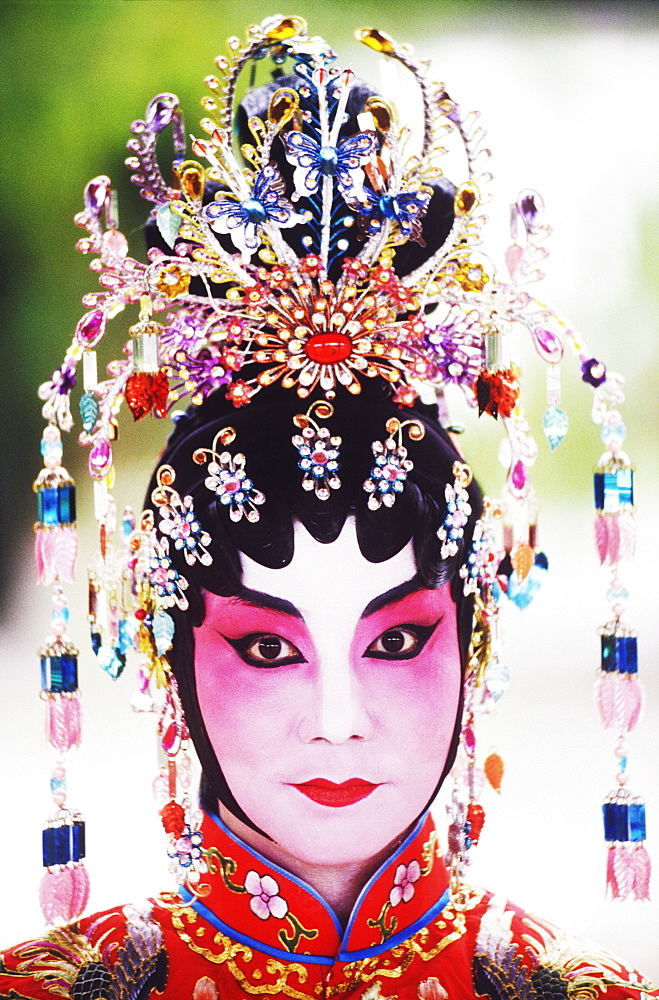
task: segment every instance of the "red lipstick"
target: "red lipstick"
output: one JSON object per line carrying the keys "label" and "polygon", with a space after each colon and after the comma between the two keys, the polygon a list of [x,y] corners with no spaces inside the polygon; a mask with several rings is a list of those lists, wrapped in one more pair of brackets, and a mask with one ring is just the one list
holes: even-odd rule
{"label": "red lipstick", "polygon": [[338,784],[322,778],[316,778],[306,782],[292,785],[297,789],[315,802],[330,807],[344,807],[359,801],[373,792],[380,785],[357,778],[350,779],[342,783]]}

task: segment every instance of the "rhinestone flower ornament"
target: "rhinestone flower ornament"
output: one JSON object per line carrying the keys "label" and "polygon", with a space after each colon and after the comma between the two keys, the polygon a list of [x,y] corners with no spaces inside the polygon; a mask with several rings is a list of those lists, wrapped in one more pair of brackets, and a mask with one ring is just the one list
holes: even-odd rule
{"label": "rhinestone flower ornament", "polygon": [[228,508],[231,520],[236,522],[241,520],[243,516],[250,522],[258,522],[260,515],[257,507],[265,502],[265,495],[255,488],[245,471],[245,456],[239,453],[233,456],[227,450],[220,453],[217,450],[218,443],[228,446],[235,438],[235,429],[225,428],[216,433],[211,449],[198,449],[193,454],[193,460],[198,464],[207,464],[208,477],[204,480],[206,487],[217,495],[221,504]]}
{"label": "rhinestone flower ornament", "polygon": [[416,421],[407,421],[401,422],[396,418],[391,418],[387,423],[386,428],[389,435],[385,442],[377,441],[373,442],[372,449],[375,461],[369,476],[363,485],[364,491],[369,494],[368,505],[369,509],[376,510],[383,506],[392,507],[398,494],[402,492],[409,473],[413,468],[413,462],[407,458],[407,450],[402,443],[402,433],[404,428],[408,428],[410,439],[417,441],[423,439],[425,432],[423,425]]}
{"label": "rhinestone flower ornament", "polygon": [[438,532],[438,537],[441,543],[441,558],[445,559],[457,554],[471,510],[467,488],[472,480],[472,472],[468,466],[456,461],[453,466],[454,484],[447,483],[445,489],[447,512],[444,522]]}
{"label": "rhinestone flower ornament", "polygon": [[327,427],[320,427],[312,417],[312,412],[323,419],[329,419],[333,414],[334,410],[331,404],[316,400],[305,414],[299,414],[294,417],[294,424],[301,429],[301,433],[293,436],[291,441],[299,453],[298,467],[303,470],[302,488],[308,491],[313,490],[319,500],[328,500],[331,490],[336,490],[342,485],[338,476],[340,447],[342,440],[340,436],[331,436]]}
{"label": "rhinestone flower ornament", "polygon": [[176,549],[182,551],[188,565],[193,565],[197,560],[204,565],[211,565],[212,558],[206,547],[211,543],[211,537],[201,526],[194,513],[192,497],[188,496],[182,498],[173,487],[175,473],[171,466],[165,465],[159,468],[156,475],[158,486],[152,491],[152,502],[159,507],[160,517],[159,529],[161,534],[168,536],[173,542]]}

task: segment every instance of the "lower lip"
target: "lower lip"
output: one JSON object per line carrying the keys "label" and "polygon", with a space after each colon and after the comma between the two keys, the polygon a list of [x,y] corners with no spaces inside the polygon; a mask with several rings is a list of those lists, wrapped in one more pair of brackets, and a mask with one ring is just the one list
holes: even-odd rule
{"label": "lower lip", "polygon": [[296,784],[292,786],[312,800],[323,805],[336,808],[351,805],[363,799],[372,793],[380,785],[357,780],[351,780],[340,784],[336,784],[323,779],[318,779],[309,783]]}

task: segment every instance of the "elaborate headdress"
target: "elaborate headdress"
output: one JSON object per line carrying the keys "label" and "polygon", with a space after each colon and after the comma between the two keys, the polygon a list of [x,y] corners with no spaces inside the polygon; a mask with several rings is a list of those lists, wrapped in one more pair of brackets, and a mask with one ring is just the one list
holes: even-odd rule
{"label": "elaborate headdress", "polygon": [[[209,565],[211,538],[197,517],[193,497],[179,494],[173,466],[160,466],[149,509],[136,521],[127,511],[118,532],[112,494],[114,475],[112,444],[123,400],[137,421],[152,411],[161,417],[188,394],[196,407],[217,393],[241,409],[275,386],[299,401],[291,437],[301,488],[321,503],[341,488],[342,437],[331,431],[331,416],[373,381],[383,380],[400,415],[383,426],[363,488],[369,510],[390,509],[404,491],[424,425],[417,418],[417,400],[438,402],[441,421],[448,424],[443,387],[457,384],[471,406],[501,421],[507,434],[505,495],[496,503],[487,502],[467,553],[471,471],[456,460],[437,541],[441,559],[462,558],[459,576],[464,595],[475,595],[476,627],[467,669],[460,783],[453,795],[449,836],[455,891],[470,843],[477,841],[484,814],[475,797],[475,714],[496,700],[505,685],[498,649],[497,602],[508,597],[522,608],[531,599],[547,562],[536,548],[536,506],[529,476],[537,451],[524,415],[509,343],[519,329],[527,331],[548,372],[548,405],[542,425],[552,451],[567,433],[567,417],[561,406],[559,365],[567,346],[577,357],[584,381],[594,389],[593,417],[606,447],[594,475],[599,559],[612,567],[611,618],[603,627],[598,699],[604,723],[618,732],[616,788],[604,805],[605,837],[610,846],[608,882],[613,895],[648,895],[643,803],[626,787],[624,734],[636,724],[640,707],[635,633],[624,621],[624,594],[618,566],[633,550],[632,467],[623,449],[622,380],[594,358],[567,321],[527,291],[546,252],[542,200],[528,190],[512,205],[512,243],[506,252],[507,277],[500,281],[478,255],[490,174],[477,114],[465,114],[410,50],[373,28],[357,32],[363,44],[408,68],[420,86],[424,129],[417,151],[387,102],[333,64],[336,56],[322,39],[308,36],[302,18],[276,16],[249,28],[245,46],[232,37],[202,100],[205,115],[188,159],[182,114],[174,94],[158,94],[131,128],[128,165],[143,197],[153,204],[148,262],[134,260],[118,227],[109,177],[96,177],[85,188],[85,208],[75,221],[89,231],[77,248],[92,257],[102,290],[90,294],[63,363],[39,392],[44,402],[43,470],[35,484],[39,506],[36,545],[39,580],[54,586],[52,634],[40,654],[51,742],[61,755],[78,742],[77,652],[66,636],[67,609],[62,584],[72,580],[76,546],[74,484],[62,466],[60,431],[73,427],[70,400],[81,361],[84,385],[79,406],[100,531],[100,555],[89,577],[89,617],[94,651],[103,669],[117,678],[132,646],[143,655],[143,698],[153,698],[169,765],[162,777],[162,815],[177,876],[193,883],[205,869],[188,790],[187,729],[168,657],[176,630],[171,610],[187,606],[185,566]],[[49,920],[70,918],[85,906],[84,822],[66,806],[64,765],[59,759],[51,781],[57,810],[44,833],[44,909]],[[195,450],[193,460],[205,469],[204,483],[232,522],[257,523],[269,497],[250,472],[234,429],[225,422],[209,443]],[[122,353],[99,381],[95,350],[113,319],[132,306],[140,309]],[[268,56],[275,64],[265,116],[248,93],[237,109],[236,90],[240,71]],[[457,140],[465,153],[465,179],[456,187],[442,175],[442,154]],[[175,156],[171,180],[164,180],[156,160],[156,139],[171,126]],[[495,784],[499,762],[488,765]]]}

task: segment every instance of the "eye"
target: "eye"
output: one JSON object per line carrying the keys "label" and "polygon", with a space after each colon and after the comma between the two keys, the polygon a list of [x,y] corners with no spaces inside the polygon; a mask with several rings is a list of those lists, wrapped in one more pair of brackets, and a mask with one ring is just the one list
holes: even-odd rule
{"label": "eye", "polygon": [[438,621],[433,625],[427,626],[415,624],[398,625],[388,629],[379,636],[368,648],[363,655],[367,657],[397,660],[414,658],[420,653],[440,622]]}
{"label": "eye", "polygon": [[238,639],[224,638],[235,649],[246,663],[253,666],[264,668],[270,668],[305,662],[304,658],[297,648],[282,637],[275,634],[263,633],[253,633]]}

